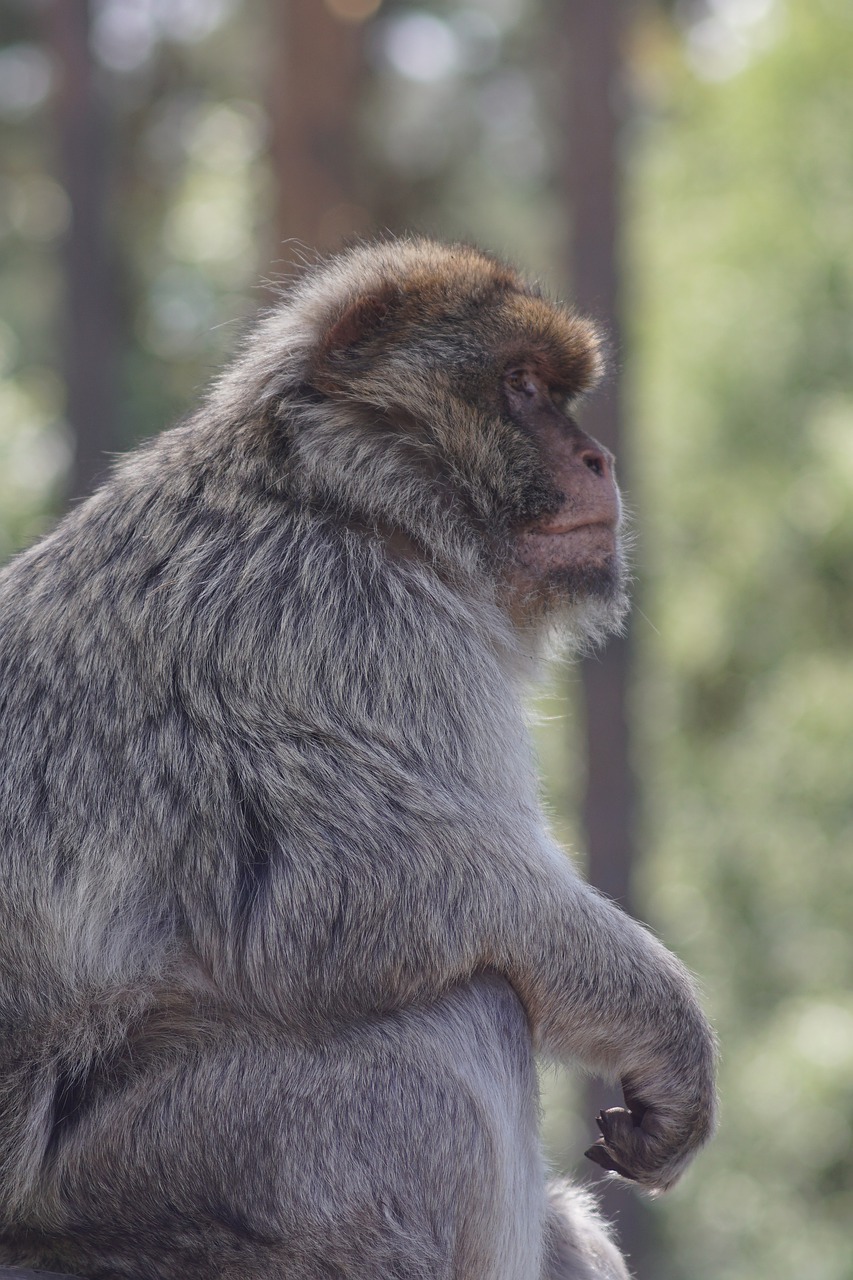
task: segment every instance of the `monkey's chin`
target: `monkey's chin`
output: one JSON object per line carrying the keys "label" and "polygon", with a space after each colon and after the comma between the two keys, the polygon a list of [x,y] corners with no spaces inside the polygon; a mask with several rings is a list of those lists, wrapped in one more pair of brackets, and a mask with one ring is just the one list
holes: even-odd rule
{"label": "monkey's chin", "polygon": [[621,554],[616,553],[596,562],[554,566],[535,578],[524,573],[516,577],[513,615],[526,627],[545,627],[575,651],[586,652],[600,645],[608,636],[622,631],[629,606],[626,568]]}
{"label": "monkey's chin", "polygon": [[601,646],[609,635],[622,633],[629,606],[625,570],[620,564],[606,569],[597,568],[584,574],[581,581],[571,574],[572,581],[561,583],[563,603],[556,606],[552,615],[559,631],[573,650],[583,653]]}

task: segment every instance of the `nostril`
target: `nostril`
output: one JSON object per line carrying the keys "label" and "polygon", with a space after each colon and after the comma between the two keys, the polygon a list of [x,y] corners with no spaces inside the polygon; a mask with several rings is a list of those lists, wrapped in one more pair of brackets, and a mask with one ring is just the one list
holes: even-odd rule
{"label": "nostril", "polygon": [[599,476],[606,476],[607,472],[607,462],[605,456],[596,450],[587,450],[582,455],[582,461],[593,473]]}

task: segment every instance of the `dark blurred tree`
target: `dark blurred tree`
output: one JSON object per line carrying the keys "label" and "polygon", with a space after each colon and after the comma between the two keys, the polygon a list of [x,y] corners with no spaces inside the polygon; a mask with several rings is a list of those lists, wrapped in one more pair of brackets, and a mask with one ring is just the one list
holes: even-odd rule
{"label": "dark blurred tree", "polygon": [[108,211],[112,194],[108,142],[110,110],[91,52],[91,8],[89,0],[49,0],[44,9],[45,29],[55,68],[54,108],[58,146],[58,168],[69,200],[70,218],[63,245],[64,291],[62,350],[67,397],[67,419],[74,437],[73,462],[67,485],[70,496],[87,493],[105,468],[107,453],[116,447],[116,405],[117,303]]}
{"label": "dark blurred tree", "polygon": [[[615,453],[624,484],[627,428],[621,379],[624,295],[622,283],[623,154],[621,144],[627,108],[625,53],[632,6],[623,0],[576,0],[551,6],[549,40],[560,89],[553,114],[562,126],[556,159],[558,179],[565,210],[564,275],[570,283],[570,296],[579,310],[594,317],[606,335],[610,360],[605,384],[583,409],[583,427]],[[593,884],[629,911],[636,909],[632,879],[637,852],[636,791],[628,703],[633,678],[631,633],[611,640],[604,651],[582,661],[586,775],[582,811],[588,877]],[[607,1216],[618,1219],[619,1236],[639,1280],[649,1273],[649,1220],[642,1202],[609,1179],[599,1179],[599,1192]],[[595,1079],[584,1090],[588,1116],[604,1105],[623,1105],[621,1093]]]}
{"label": "dark blurred tree", "polygon": [[276,204],[276,259],[286,263],[300,260],[305,250],[325,252],[339,247],[344,239],[370,231],[373,223],[365,205],[371,203],[359,171],[359,103],[365,77],[361,24],[376,6],[362,0],[291,0],[286,4],[272,2],[269,11],[274,55],[269,93],[270,149]]}
{"label": "dark blurred tree", "polygon": [[[623,481],[626,427],[621,381],[624,298],[621,280],[622,165],[620,143],[625,103],[623,53],[627,14],[625,0],[577,0],[558,7],[553,32],[560,82],[567,87],[561,106],[565,143],[558,156],[559,178],[565,204],[565,270],[573,302],[581,312],[594,317],[605,333],[610,356],[606,382],[583,410],[583,426],[616,455]],[[590,879],[602,890],[628,910],[632,905],[631,873],[636,845],[634,778],[630,757],[627,693],[630,677],[630,643],[627,637],[611,641],[603,653],[584,662],[583,672],[587,753],[587,780],[583,811]]]}

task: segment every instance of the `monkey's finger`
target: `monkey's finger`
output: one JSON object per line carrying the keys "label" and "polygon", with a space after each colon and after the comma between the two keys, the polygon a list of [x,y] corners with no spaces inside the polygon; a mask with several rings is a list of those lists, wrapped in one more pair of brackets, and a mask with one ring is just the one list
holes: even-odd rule
{"label": "monkey's finger", "polygon": [[584,1155],[606,1171],[616,1173],[625,1178],[632,1181],[638,1181],[637,1177],[611,1155],[600,1139],[596,1144],[585,1151]]}
{"label": "monkey's finger", "polygon": [[615,1145],[615,1141],[620,1132],[624,1135],[633,1130],[637,1123],[631,1111],[615,1107],[600,1112],[596,1118],[596,1123],[603,1137],[604,1141]]}

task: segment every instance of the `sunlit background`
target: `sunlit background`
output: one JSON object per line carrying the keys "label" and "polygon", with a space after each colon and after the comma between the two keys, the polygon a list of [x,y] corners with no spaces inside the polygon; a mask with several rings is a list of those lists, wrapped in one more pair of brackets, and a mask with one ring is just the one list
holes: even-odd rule
{"label": "sunlit background", "polygon": [[[620,404],[621,461],[637,529],[635,610],[621,746],[633,767],[632,845],[624,898],[698,973],[723,1045],[721,1134],[673,1194],[640,1213],[629,1191],[610,1197],[641,1280],[853,1280],[853,105],[852,0],[640,0],[622,6],[604,94],[616,121],[615,321],[601,292]],[[191,406],[279,275],[351,236],[406,228],[475,241],[520,262],[556,294],[570,295],[586,260],[572,237],[581,196],[580,138],[597,123],[565,115],[588,50],[575,48],[576,10],[597,10],[592,0],[291,0],[90,0],[0,0],[0,555],[26,544],[92,483],[105,457],[174,421]],[[584,857],[586,771],[580,669],[567,669],[536,704],[554,826]],[[546,1077],[546,1124],[553,1161],[571,1172],[588,1140],[590,1106],[565,1076]],[[75,111],[90,129],[82,151],[67,134]],[[72,212],[96,234],[75,244]]]}

